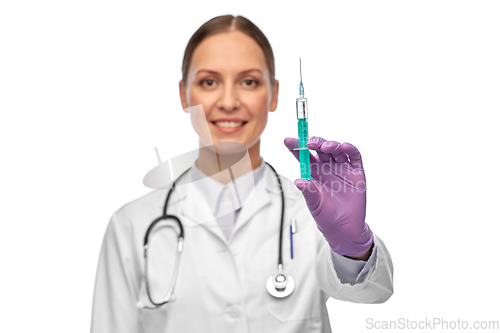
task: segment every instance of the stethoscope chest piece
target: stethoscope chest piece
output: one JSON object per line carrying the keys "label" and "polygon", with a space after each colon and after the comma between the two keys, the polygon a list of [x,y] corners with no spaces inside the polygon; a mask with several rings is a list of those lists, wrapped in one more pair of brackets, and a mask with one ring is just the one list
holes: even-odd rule
{"label": "stethoscope chest piece", "polygon": [[266,288],[269,294],[277,298],[283,298],[288,296],[294,291],[295,287],[295,282],[292,276],[283,270],[279,269],[271,274],[267,280]]}

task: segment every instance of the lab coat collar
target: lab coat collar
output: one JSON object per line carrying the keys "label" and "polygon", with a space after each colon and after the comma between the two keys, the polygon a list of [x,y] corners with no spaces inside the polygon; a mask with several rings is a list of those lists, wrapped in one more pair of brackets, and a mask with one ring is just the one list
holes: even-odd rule
{"label": "lab coat collar", "polygon": [[175,189],[170,200],[167,212],[169,214],[174,211],[174,207],[185,228],[196,227],[204,225],[210,229],[217,229],[212,227],[212,222],[215,222],[215,227],[217,224],[214,215],[208,204],[199,189],[196,183],[198,181],[203,181],[193,177],[193,169],[191,168],[184,177],[186,177],[186,181],[181,185],[176,184]]}
{"label": "lab coat collar", "polygon": [[234,179],[234,183],[236,184],[236,189],[232,182],[225,184],[218,182],[207,175],[197,168],[196,163],[193,163],[192,168],[192,179],[200,179],[195,184],[208,204],[213,214],[217,216],[217,210],[220,203],[222,192],[224,190],[229,191],[235,209],[239,210],[247,201],[251,191],[261,179],[265,170],[266,166],[262,157],[261,159],[261,165],[255,169]]}
{"label": "lab coat collar", "polygon": [[[189,170],[185,177],[191,180],[191,181],[184,185],[176,185],[176,189],[173,193],[168,208],[167,213],[171,214],[173,211],[173,207],[180,206],[176,211],[179,211],[179,217],[185,228],[198,227],[202,227],[226,244],[230,243],[234,237],[252,218],[255,214],[271,203],[271,195],[279,196],[280,195],[273,171],[266,165],[261,181],[259,181],[249,195],[246,204],[244,204],[240,212],[229,241],[225,237],[221,229],[216,220],[214,215],[206,201],[192,179],[192,170]],[[277,187],[274,190],[273,186]]]}

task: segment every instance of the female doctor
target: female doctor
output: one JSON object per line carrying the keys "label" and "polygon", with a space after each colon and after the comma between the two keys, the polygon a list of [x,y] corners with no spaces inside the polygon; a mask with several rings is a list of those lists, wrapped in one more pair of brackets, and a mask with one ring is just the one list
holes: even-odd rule
{"label": "female doctor", "polygon": [[[277,109],[279,83],[274,77],[274,58],[270,44],[262,32],[246,18],[227,15],[214,18],[202,25],[192,37],[186,47],[179,86],[182,106],[189,113],[200,143],[199,157],[180,178],[184,178],[183,186],[174,187],[166,213],[178,217],[183,226],[183,249],[177,269],[174,264],[178,239],[168,232],[155,238],[155,247],[160,255],[144,254],[145,235],[152,222],[161,216],[171,187],[153,191],[121,207],[111,217],[103,242],[96,276],[91,329],[92,333],[111,332],[253,332],[296,333],[331,332],[326,303],[329,297],[359,303],[382,303],[392,295],[393,266],[388,250],[365,222],[366,190],[361,155],[354,145],[312,136],[309,141],[312,180],[298,179],[293,183],[277,173],[260,155],[260,137],[266,126],[269,113]],[[233,168],[230,179],[221,166],[221,159],[235,157],[223,144],[230,142],[244,146],[247,163],[234,163],[248,166]],[[286,138],[283,143],[298,160],[297,138]],[[173,292],[167,303],[159,306],[170,289],[173,271],[177,277]],[[171,218],[169,229],[181,230]],[[175,254],[167,256],[167,247]]]}

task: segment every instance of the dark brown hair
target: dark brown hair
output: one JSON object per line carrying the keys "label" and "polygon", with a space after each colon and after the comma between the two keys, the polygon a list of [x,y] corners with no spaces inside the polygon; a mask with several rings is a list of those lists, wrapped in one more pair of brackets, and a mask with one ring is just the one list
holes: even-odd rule
{"label": "dark brown hair", "polygon": [[182,75],[183,85],[185,85],[188,71],[194,51],[199,44],[207,37],[220,33],[235,30],[240,31],[247,35],[256,41],[263,51],[270,74],[271,84],[274,85],[275,74],[274,55],[270,44],[268,40],[259,28],[249,20],[242,16],[225,15],[212,18],[201,26],[193,35],[187,44],[184,55],[182,69]]}

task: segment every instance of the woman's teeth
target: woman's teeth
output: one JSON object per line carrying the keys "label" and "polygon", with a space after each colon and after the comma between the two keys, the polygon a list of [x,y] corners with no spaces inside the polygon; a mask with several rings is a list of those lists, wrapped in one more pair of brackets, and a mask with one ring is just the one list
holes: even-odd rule
{"label": "woman's teeth", "polygon": [[215,122],[216,127],[217,126],[224,127],[235,127],[242,126],[243,124],[243,122],[231,122],[224,121],[220,122]]}

